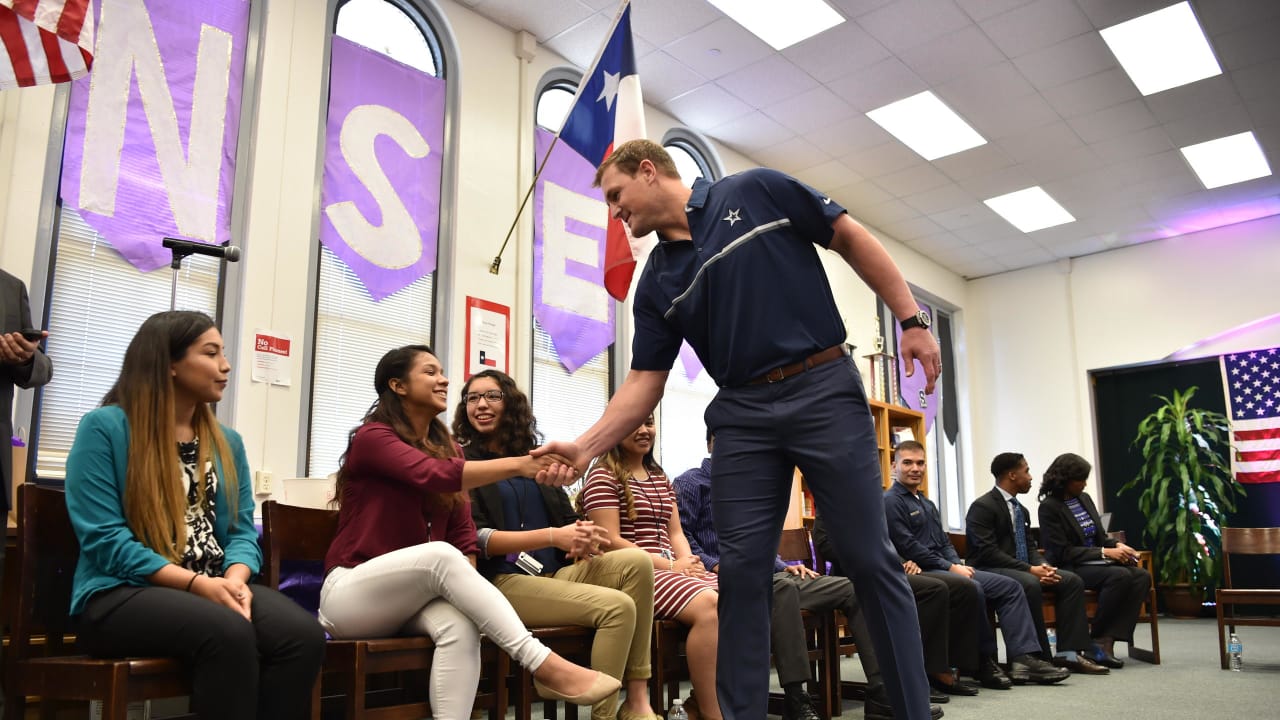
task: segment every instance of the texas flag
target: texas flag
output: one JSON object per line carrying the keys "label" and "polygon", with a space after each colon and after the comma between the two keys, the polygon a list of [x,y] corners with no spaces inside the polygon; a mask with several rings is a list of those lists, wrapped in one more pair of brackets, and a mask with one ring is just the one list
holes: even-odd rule
{"label": "texas flag", "polygon": [[[587,73],[558,137],[595,167],[613,152],[615,145],[646,136],[640,84],[636,68],[630,21],[630,0],[623,1],[605,46]],[[610,218],[607,225],[604,277],[606,291],[617,300],[625,300],[641,247],[620,221]]]}

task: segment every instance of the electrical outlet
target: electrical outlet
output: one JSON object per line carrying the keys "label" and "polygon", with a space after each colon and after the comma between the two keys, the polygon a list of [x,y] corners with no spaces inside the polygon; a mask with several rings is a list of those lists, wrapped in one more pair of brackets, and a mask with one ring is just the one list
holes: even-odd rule
{"label": "electrical outlet", "polygon": [[273,493],[273,473],[268,470],[259,470],[254,472],[254,483],[256,495],[269,495]]}

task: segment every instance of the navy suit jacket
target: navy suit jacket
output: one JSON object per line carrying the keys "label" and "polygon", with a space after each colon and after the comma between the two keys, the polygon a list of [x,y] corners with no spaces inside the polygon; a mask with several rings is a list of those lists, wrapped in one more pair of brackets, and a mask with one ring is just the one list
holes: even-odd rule
{"label": "navy suit jacket", "polygon": [[[1031,564],[1016,559],[1016,546],[1009,507],[998,488],[993,487],[992,490],[976,499],[969,508],[966,518],[967,552],[967,564],[979,568],[1002,568],[1029,571]],[[1029,511],[1024,511],[1024,527],[1026,534],[1028,558],[1039,561],[1039,549],[1030,525]]]}
{"label": "navy suit jacket", "polygon": [[1050,496],[1043,499],[1038,510],[1041,532],[1048,561],[1052,564],[1070,568],[1088,563],[1095,564],[1099,559],[1099,547],[1116,547],[1119,542],[1106,536],[1099,514],[1093,501],[1087,493],[1081,493],[1078,499],[1093,521],[1096,533],[1093,547],[1086,547],[1084,533],[1071,510],[1064,501]]}

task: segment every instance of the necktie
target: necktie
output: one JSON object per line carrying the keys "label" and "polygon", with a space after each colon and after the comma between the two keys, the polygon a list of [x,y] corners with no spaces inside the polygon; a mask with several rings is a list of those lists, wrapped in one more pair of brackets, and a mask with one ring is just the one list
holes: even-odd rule
{"label": "necktie", "polygon": [[1016,499],[1010,499],[1013,509],[1013,519],[1016,555],[1019,560],[1023,562],[1029,562],[1028,557],[1028,549],[1026,540],[1025,521],[1024,509]]}

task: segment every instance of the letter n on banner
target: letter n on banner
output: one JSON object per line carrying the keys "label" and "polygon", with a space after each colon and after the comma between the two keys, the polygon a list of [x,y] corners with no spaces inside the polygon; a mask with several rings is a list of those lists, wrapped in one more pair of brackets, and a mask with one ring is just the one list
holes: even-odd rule
{"label": "letter n on banner", "polygon": [[249,0],[100,0],[94,65],[90,74],[72,84],[61,180],[61,198],[133,265],[144,272],[167,265],[172,255],[160,245],[164,236],[176,236],[208,243],[225,243],[231,239],[230,210],[234,178],[249,11]]}
{"label": "letter n on banner", "polygon": [[[615,304],[610,300],[604,285],[604,267],[607,210],[601,190],[591,187],[596,169],[567,145],[557,143],[535,187],[534,200],[533,271],[533,314],[551,339],[563,366],[572,373],[609,347],[614,341]],[[538,127],[535,140],[535,158],[543,158],[553,139],[552,134]]]}

